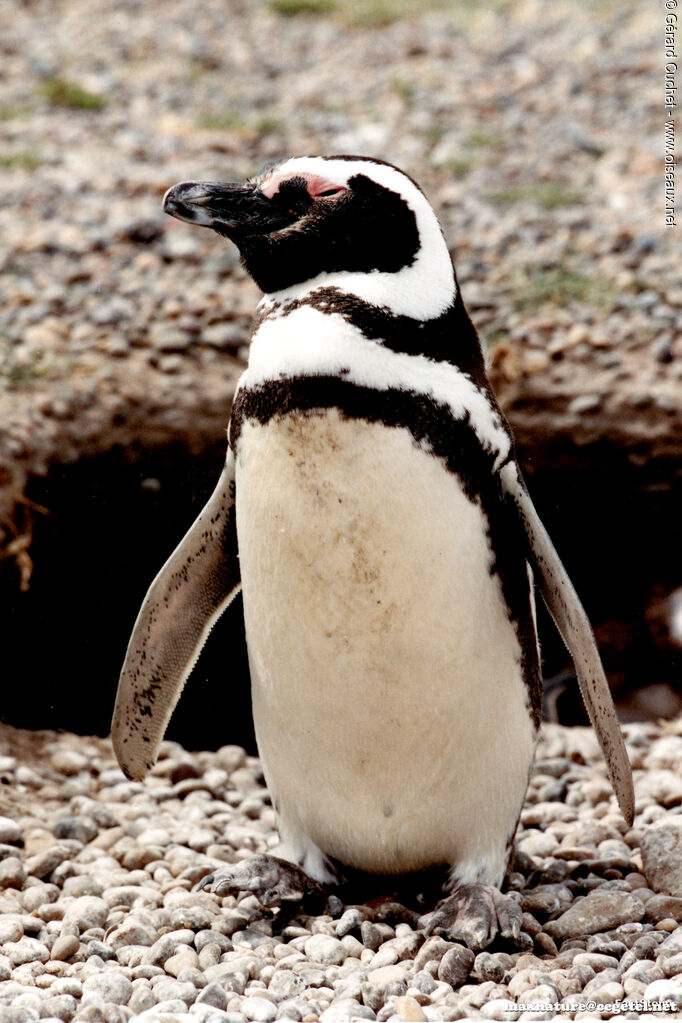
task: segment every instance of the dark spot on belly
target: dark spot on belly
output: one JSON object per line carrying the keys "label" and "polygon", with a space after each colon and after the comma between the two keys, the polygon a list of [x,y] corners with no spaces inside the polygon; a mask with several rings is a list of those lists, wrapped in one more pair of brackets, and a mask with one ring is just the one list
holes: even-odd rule
{"label": "dark spot on belly", "polygon": [[395,812],[393,804],[389,802],[385,802],[383,805],[383,813],[386,818],[393,816],[394,812]]}

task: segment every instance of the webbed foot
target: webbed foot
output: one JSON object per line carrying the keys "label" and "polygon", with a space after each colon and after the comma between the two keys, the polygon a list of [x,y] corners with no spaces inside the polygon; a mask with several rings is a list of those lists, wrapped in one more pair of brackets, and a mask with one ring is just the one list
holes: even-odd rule
{"label": "webbed foot", "polygon": [[296,865],[271,855],[258,854],[208,875],[199,882],[197,889],[208,891],[220,896],[236,895],[242,892],[254,893],[265,908],[278,907],[283,903],[321,901],[323,905],[328,895],[323,887]]}
{"label": "webbed foot", "polygon": [[479,950],[487,947],[498,934],[517,945],[521,931],[522,912],[518,903],[491,885],[476,883],[458,886],[449,896],[442,900],[433,912],[421,918],[429,934],[441,935],[449,940],[461,942],[472,950]]}

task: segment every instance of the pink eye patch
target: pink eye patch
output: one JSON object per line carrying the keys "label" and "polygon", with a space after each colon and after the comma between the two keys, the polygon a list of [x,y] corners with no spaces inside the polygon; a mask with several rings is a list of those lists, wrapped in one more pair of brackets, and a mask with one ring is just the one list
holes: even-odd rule
{"label": "pink eye patch", "polygon": [[295,174],[286,174],[276,173],[264,182],[260,189],[267,198],[272,198],[286,181],[295,178],[305,180],[307,191],[311,198],[320,198],[334,196],[346,191],[346,187],[321,176],[304,172]]}

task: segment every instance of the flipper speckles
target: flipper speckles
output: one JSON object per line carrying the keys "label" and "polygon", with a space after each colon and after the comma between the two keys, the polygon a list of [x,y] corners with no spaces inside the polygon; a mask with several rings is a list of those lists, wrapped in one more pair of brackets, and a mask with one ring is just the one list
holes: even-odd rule
{"label": "flipper speckles", "polygon": [[158,574],[149,589],[133,629],[120,679],[112,723],[112,739],[118,762],[128,778],[142,780],[155,762],[159,746],[185,683],[214,624],[239,590],[240,582],[234,515],[234,457],[229,451],[226,463],[214,493],[189,531]]}

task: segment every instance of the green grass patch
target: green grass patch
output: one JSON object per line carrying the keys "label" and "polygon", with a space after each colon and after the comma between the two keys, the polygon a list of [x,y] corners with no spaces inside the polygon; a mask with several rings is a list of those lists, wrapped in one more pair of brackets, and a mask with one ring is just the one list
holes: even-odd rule
{"label": "green grass patch", "polygon": [[261,115],[254,120],[252,124],[253,130],[260,136],[266,136],[280,134],[285,130],[286,122],[281,118],[274,115]]}
{"label": "green grass patch", "polygon": [[270,0],[269,6],[276,13],[285,17],[293,17],[301,15],[328,15],[335,11],[337,6],[335,0]]}
{"label": "green grass patch", "polygon": [[446,9],[453,10],[452,0],[269,0],[269,8],[281,16],[292,17],[303,15],[313,15],[324,16],[337,15],[347,25],[353,27],[382,27],[408,17],[418,16],[431,11]]}
{"label": "green grass patch", "polygon": [[0,167],[7,170],[21,169],[32,170],[44,163],[46,161],[36,151],[30,150],[20,150],[12,153],[8,153],[0,155]]}
{"label": "green grass patch", "polygon": [[16,361],[9,355],[2,368],[2,372],[5,378],[9,390],[18,390],[34,386],[42,375],[42,368],[41,364],[43,357],[43,352],[34,352],[26,363]]}
{"label": "green grass patch", "polygon": [[518,308],[533,309],[545,305],[564,305],[570,302],[593,306],[608,306],[613,302],[617,294],[615,283],[609,279],[596,276],[590,276],[558,266],[550,269],[535,271],[519,282],[514,302]]}
{"label": "green grass patch", "polygon": [[461,157],[453,157],[448,159],[442,164],[442,168],[451,175],[454,179],[461,179],[467,176],[473,167],[474,162],[472,158],[465,156]]}
{"label": "green grass patch", "polygon": [[54,77],[44,81],[39,88],[39,92],[51,105],[74,109],[89,110],[100,110],[105,108],[107,104],[106,98],[102,95],[85,89],[77,83],[60,77]]}
{"label": "green grass patch", "polygon": [[233,109],[228,108],[221,111],[207,111],[199,116],[196,123],[199,128],[207,130],[231,130],[244,127],[247,122],[244,114]]}
{"label": "green grass patch", "polygon": [[500,146],[502,139],[500,133],[493,133],[492,131],[478,130],[469,134],[465,140],[465,146],[471,150],[485,149]]}
{"label": "green grass patch", "polygon": [[560,182],[548,181],[535,184],[514,186],[492,194],[488,197],[495,205],[509,206],[525,202],[531,202],[545,209],[554,209],[584,203],[584,197],[582,193],[567,186]]}
{"label": "green grass patch", "polygon": [[0,105],[0,122],[4,122],[25,117],[33,113],[34,108],[31,104],[24,102],[25,103],[8,104]]}
{"label": "green grass patch", "polygon": [[500,328],[493,328],[488,331],[483,333],[484,348],[488,351],[507,338],[508,334],[506,331]]}
{"label": "green grass patch", "polygon": [[390,80],[390,88],[406,105],[410,105],[414,99],[415,93],[415,85],[407,79],[399,75],[393,75]]}
{"label": "green grass patch", "polygon": [[223,131],[233,131],[246,138],[262,137],[282,133],[286,127],[286,121],[275,114],[262,114],[258,115],[245,111],[240,111],[233,108],[222,111],[207,111],[198,118],[196,123],[198,128],[206,130]]}

